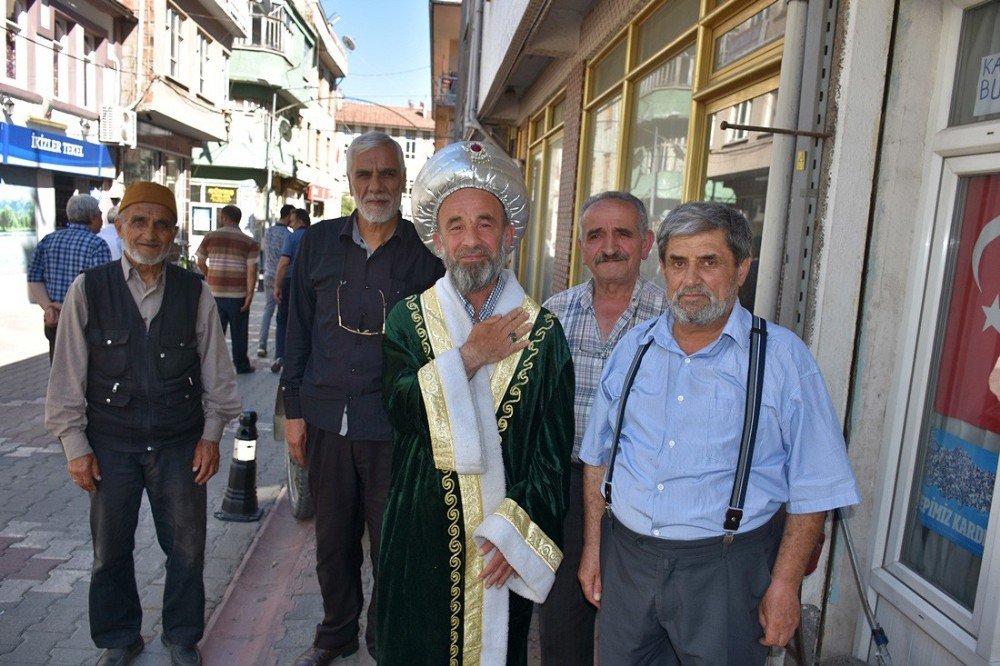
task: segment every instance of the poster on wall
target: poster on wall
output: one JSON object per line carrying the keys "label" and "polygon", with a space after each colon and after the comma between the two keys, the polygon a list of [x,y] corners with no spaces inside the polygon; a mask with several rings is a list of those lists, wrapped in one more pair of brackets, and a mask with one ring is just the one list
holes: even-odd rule
{"label": "poster on wall", "polygon": [[34,188],[0,183],[0,234],[32,232],[35,230],[35,215]]}
{"label": "poster on wall", "polygon": [[982,556],[999,455],[940,429],[932,429],[925,467],[926,471],[919,504],[920,522],[926,527],[978,557]]}
{"label": "poster on wall", "polygon": [[212,231],[212,210],[210,207],[196,206],[192,206],[191,212],[192,214],[192,232],[198,234],[205,234]]}

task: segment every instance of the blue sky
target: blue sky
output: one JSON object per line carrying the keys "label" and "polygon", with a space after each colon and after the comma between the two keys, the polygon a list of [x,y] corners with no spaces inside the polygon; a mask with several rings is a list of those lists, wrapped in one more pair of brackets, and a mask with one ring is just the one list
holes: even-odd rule
{"label": "blue sky", "polygon": [[362,98],[386,105],[405,106],[409,100],[430,102],[429,3],[425,0],[321,0],[329,17],[340,16],[332,28],[338,37],[349,36],[356,45],[355,51],[348,51],[348,76],[342,81],[341,88],[346,97]]}

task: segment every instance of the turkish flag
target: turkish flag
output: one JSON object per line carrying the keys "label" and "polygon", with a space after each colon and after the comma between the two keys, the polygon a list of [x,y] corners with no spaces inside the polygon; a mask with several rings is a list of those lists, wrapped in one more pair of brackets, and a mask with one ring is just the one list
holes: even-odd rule
{"label": "turkish flag", "polygon": [[940,371],[934,409],[940,414],[960,420],[993,433],[1000,433],[1000,400],[989,390],[989,378],[1000,351],[1000,173],[964,179],[967,186],[964,207],[959,213],[961,217],[957,251],[953,265],[954,273],[940,363]]}

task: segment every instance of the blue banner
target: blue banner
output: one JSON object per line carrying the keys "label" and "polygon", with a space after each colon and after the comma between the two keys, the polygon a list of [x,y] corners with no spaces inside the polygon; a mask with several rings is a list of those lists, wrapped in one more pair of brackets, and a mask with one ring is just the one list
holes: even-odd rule
{"label": "blue banner", "polygon": [[919,506],[919,518],[923,525],[978,557],[982,556],[999,455],[940,429],[931,429],[930,444],[924,466],[925,474]]}
{"label": "blue banner", "polygon": [[30,128],[0,122],[0,147],[4,164],[39,168],[105,178],[115,178],[115,167],[108,149],[105,145],[87,142]]}

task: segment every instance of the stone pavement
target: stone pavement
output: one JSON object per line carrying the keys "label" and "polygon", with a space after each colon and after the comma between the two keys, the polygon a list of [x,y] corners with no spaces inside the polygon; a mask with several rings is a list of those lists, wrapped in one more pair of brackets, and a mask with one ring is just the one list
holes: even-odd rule
{"label": "stone pavement", "polygon": [[[87,617],[87,594],[92,557],[89,527],[89,504],[86,494],[75,486],[68,475],[61,446],[44,431],[43,415],[48,371],[47,354],[41,354],[0,366],[0,664],[92,664],[100,653],[91,642]],[[270,423],[278,377],[267,370],[270,360],[253,358],[259,372],[237,377],[244,408],[258,411],[260,437],[257,450],[258,500],[270,512],[285,482],[284,446],[274,442]],[[156,541],[148,504],[144,499],[136,540],[136,574],[144,611],[143,634],[148,646],[136,664],[166,664],[170,662],[159,640],[159,619],[164,581],[163,568],[164,557]],[[207,612],[210,616],[228,588],[261,524],[221,522],[209,515],[205,571]],[[229,473],[234,429],[229,427],[220,446],[222,464],[219,472],[208,484],[208,504],[210,513],[220,508]],[[257,326],[264,301],[260,293],[253,303],[250,338],[255,348]],[[8,306],[0,305],[0,321]]]}

